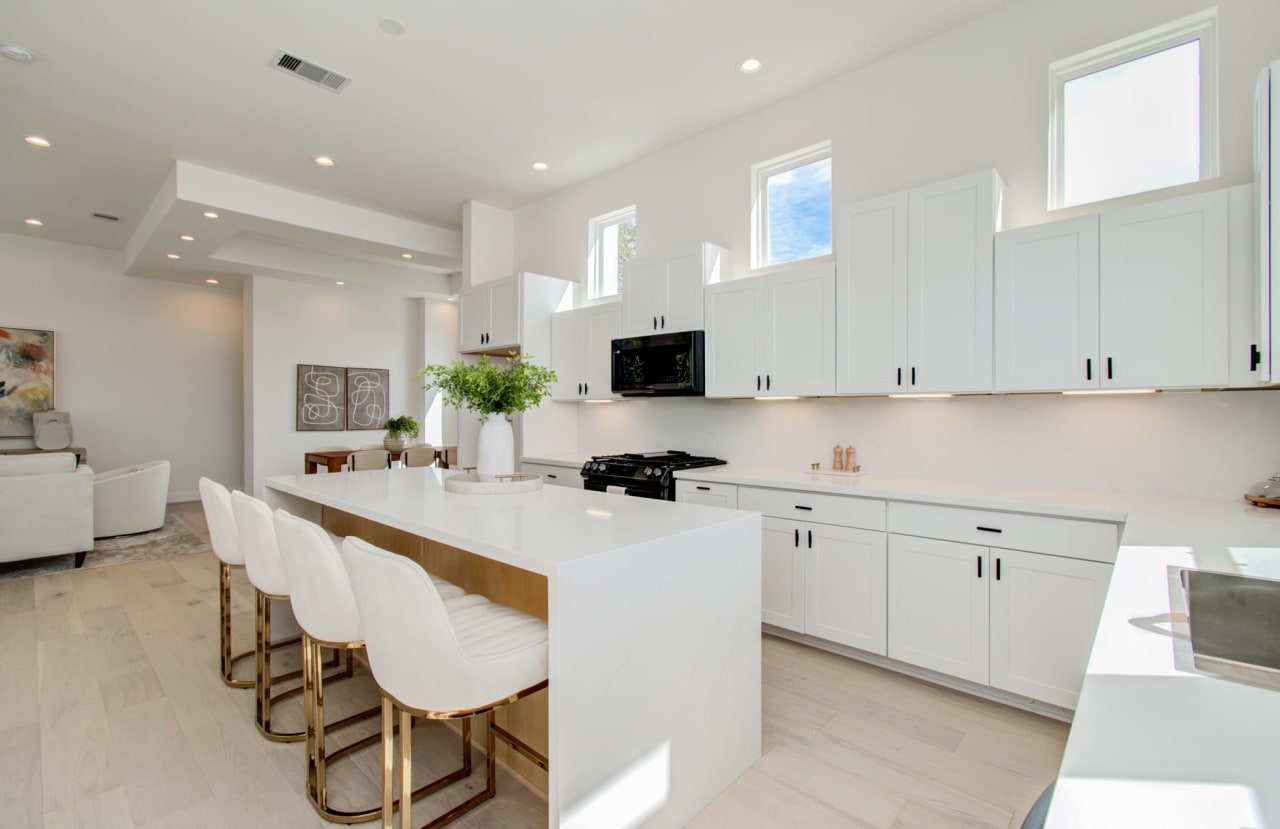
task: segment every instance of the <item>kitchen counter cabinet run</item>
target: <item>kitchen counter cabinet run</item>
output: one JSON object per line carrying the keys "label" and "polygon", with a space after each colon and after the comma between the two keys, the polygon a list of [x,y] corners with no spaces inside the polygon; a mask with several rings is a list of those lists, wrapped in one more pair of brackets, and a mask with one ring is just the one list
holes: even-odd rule
{"label": "kitchen counter cabinet run", "polygon": [[546,713],[548,826],[576,829],[606,825],[682,827],[761,756],[761,709],[759,516],[744,512],[547,486],[533,493],[491,496],[460,495],[444,491],[444,469],[412,468],[327,475],[269,478],[266,483],[267,502],[314,521],[360,520],[372,543],[398,546],[397,552],[459,568],[440,573],[474,592],[486,577],[469,566],[493,569],[495,582],[515,574],[534,594],[544,584],[549,631],[549,682]]}

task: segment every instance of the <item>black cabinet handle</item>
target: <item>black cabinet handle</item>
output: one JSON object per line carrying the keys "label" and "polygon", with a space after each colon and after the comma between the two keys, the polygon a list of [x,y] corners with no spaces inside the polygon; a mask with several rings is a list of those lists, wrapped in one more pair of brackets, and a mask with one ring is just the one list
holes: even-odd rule
{"label": "black cabinet handle", "polygon": [[578,385],[578,393],[579,395],[583,394],[583,386],[580,382]]}
{"label": "black cabinet handle", "polygon": [[761,391],[761,378],[758,374],[757,379],[757,391]]}
{"label": "black cabinet handle", "polygon": [[982,557],[980,554],[977,558],[977,576],[980,580],[982,577]]}
{"label": "black cabinet handle", "polygon": [[902,385],[902,371],[901,367],[897,367],[897,385],[900,386]]}
{"label": "black cabinet handle", "polygon": [[813,534],[812,529],[808,531],[808,547],[811,549],[813,546]]}
{"label": "black cabinet handle", "polygon": [[771,376],[767,374],[766,377],[766,390],[770,390],[771,388]]}
{"label": "black cabinet handle", "polygon": [[996,562],[996,580],[1001,580],[1001,559],[997,557]]}
{"label": "black cabinet handle", "polygon": [[799,530],[797,529],[793,532],[795,532],[795,545],[798,549],[799,545]]}
{"label": "black cabinet handle", "polygon": [[808,511],[812,511],[813,508],[809,506],[799,505],[795,505],[795,509],[799,510]]}
{"label": "black cabinet handle", "polygon": [[656,315],[653,319],[653,330],[657,330],[658,326],[657,322],[657,318]]}
{"label": "black cabinet handle", "polygon": [[913,387],[916,383],[916,368],[913,366],[910,371],[910,382]]}
{"label": "black cabinet handle", "polygon": [[665,331],[665,315],[660,316],[661,322],[661,326]]}
{"label": "black cabinet handle", "polygon": [[1092,359],[1087,357],[1086,362],[1086,380],[1092,380]]}
{"label": "black cabinet handle", "polygon": [[1001,533],[1004,531],[1001,529],[982,526],[977,526],[976,530],[985,532],[996,533]]}
{"label": "black cabinet handle", "polygon": [[1256,371],[1261,363],[1262,356],[1257,344],[1251,344],[1250,369],[1252,371]]}
{"label": "black cabinet handle", "polygon": [[547,472],[546,477],[550,479],[555,479],[559,476],[553,473],[548,473]]}
{"label": "black cabinet handle", "polygon": [[1107,379],[1109,380],[1113,379],[1113,362],[1111,357],[1107,357]]}
{"label": "black cabinet handle", "polygon": [[702,491],[710,491],[712,487],[708,486],[704,486],[698,485],[700,486],[696,486],[696,489]]}
{"label": "black cabinet handle", "polygon": [[589,383],[585,383],[583,384],[584,394],[589,394]]}

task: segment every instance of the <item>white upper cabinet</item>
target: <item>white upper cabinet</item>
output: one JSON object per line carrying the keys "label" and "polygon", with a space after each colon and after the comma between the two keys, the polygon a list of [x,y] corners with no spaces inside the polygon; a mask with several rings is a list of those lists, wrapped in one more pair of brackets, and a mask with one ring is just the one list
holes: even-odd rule
{"label": "white upper cabinet", "polygon": [[1046,391],[1097,388],[1099,384],[1099,226],[1097,214],[998,233],[995,238],[995,391]]}
{"label": "white upper cabinet", "polygon": [[837,392],[845,394],[868,394],[924,392],[990,392],[992,385],[992,237],[998,225],[1003,186],[997,172],[989,170],[842,207],[837,214]]}
{"label": "white upper cabinet", "polygon": [[831,262],[792,267],[769,275],[713,285],[706,289],[707,356],[706,394],[710,397],[776,396],[815,396],[834,392],[835,278]]}
{"label": "white upper cabinet", "polygon": [[1260,280],[1257,259],[1255,204],[1255,187],[1250,184],[1228,189],[1229,209],[1229,330],[1229,385],[1236,388],[1269,384],[1271,380],[1269,290]]}
{"label": "white upper cabinet", "polygon": [[727,251],[707,243],[697,243],[651,257],[637,257],[627,263],[624,270],[622,296],[622,328],[620,336],[630,337],[669,332],[704,329],[703,287],[720,281],[722,270],[727,267]]}
{"label": "white upper cabinet", "polygon": [[993,237],[999,223],[1002,183],[993,170],[909,190],[907,347],[910,392],[989,392],[992,388],[992,323]]}
{"label": "white upper cabinet", "polygon": [[1162,388],[1224,386],[1228,380],[1228,198],[1226,190],[1204,193],[1108,212],[1101,215],[1101,350],[1102,388]]}
{"label": "white upper cabinet", "polygon": [[615,399],[619,397],[611,392],[612,340],[619,336],[620,304],[615,302],[552,314],[551,319],[551,366],[558,376],[552,388],[552,399],[564,401]]}
{"label": "white upper cabinet", "polygon": [[459,351],[463,353],[506,353],[513,350],[525,350],[532,345],[535,357],[544,364],[549,360],[548,348],[549,316],[562,303],[570,287],[567,281],[537,274],[521,272],[512,276],[492,281],[460,292]]}

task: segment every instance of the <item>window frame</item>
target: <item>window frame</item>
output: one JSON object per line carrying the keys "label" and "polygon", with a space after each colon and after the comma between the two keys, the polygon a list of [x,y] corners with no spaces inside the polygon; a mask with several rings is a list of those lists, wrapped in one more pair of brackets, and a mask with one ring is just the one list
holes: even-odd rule
{"label": "window frame", "polygon": [[831,139],[826,140],[751,166],[751,270],[756,271],[790,266],[799,263],[820,261],[831,259],[834,254],[834,225],[831,232],[832,250],[826,254],[769,265],[768,214],[767,181],[770,177],[829,158],[833,166],[833,176],[830,196],[834,215],[834,161]]}
{"label": "window frame", "polygon": [[588,301],[605,300],[620,296],[622,292],[621,287],[614,291],[607,293],[600,292],[604,270],[602,236],[603,231],[610,226],[622,224],[629,216],[635,224],[637,210],[636,205],[632,205],[593,217],[588,222],[588,267],[586,293]]}
{"label": "window frame", "polygon": [[[1052,63],[1049,67],[1049,92],[1048,211],[1075,208],[1098,202],[1084,202],[1068,205],[1064,203],[1065,190],[1064,143],[1065,136],[1064,89],[1067,82],[1199,40],[1200,66],[1200,166],[1198,182],[1219,176],[1219,153],[1217,11],[1215,7]],[[1113,195],[1103,201],[1155,190]]]}

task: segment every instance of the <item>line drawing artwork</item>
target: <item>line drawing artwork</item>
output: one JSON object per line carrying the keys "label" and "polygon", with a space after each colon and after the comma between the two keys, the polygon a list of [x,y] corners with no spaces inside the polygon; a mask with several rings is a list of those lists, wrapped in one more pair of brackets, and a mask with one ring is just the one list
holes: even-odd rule
{"label": "line drawing artwork", "polygon": [[301,431],[340,431],[344,429],[346,417],[346,379],[344,369],[339,367],[298,364],[297,369],[297,417],[296,430]]}
{"label": "line drawing artwork", "polygon": [[346,425],[348,430],[374,430],[381,429],[389,416],[389,370],[348,368],[346,373],[347,389],[347,420]]}

